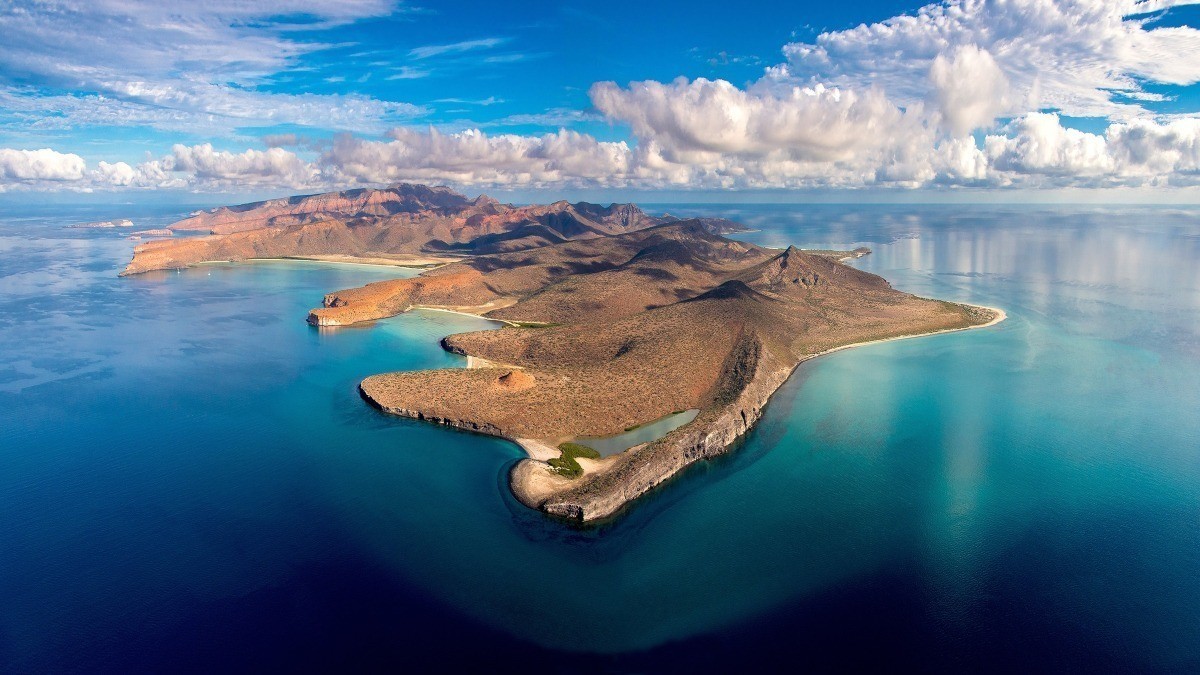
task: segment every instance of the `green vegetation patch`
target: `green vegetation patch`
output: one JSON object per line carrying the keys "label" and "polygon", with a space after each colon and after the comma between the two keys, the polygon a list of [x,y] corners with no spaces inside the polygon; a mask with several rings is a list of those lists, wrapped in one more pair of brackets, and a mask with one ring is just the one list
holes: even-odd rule
{"label": "green vegetation patch", "polygon": [[593,459],[600,459],[600,453],[589,446],[570,442],[563,442],[558,447],[562,453],[560,457],[548,460],[548,464],[558,473],[569,478],[575,478],[583,474],[583,469],[576,459],[582,457]]}

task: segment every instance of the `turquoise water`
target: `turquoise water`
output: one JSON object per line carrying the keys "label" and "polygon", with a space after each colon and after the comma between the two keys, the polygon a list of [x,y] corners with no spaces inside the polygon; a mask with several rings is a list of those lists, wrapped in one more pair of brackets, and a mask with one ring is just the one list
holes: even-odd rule
{"label": "turquoise water", "polygon": [[805,364],[776,396],[759,426],[732,456],[694,468],[610,526],[579,530],[547,520],[511,500],[504,475],[521,454],[509,443],[381,415],[361,402],[354,387],[363,376],[392,369],[463,366],[436,344],[445,333],[486,327],[488,322],[441,312],[414,313],[360,328],[317,331],[302,320],[325,292],[395,275],[397,270],[291,262],[222,265],[118,280],[132,244],[111,233],[60,229],[63,219],[169,221],[171,211],[104,208],[8,212],[0,229],[0,670],[20,672],[480,666],[520,663],[534,670],[642,671],[777,668],[1196,670],[1200,663],[1200,211],[1156,209],[1016,209],[968,207],[705,207],[690,209],[741,218],[761,230],[744,236],[766,244],[874,249],[855,263],[912,292],[1003,307],[1011,318],[994,328],[846,350]]}
{"label": "turquoise water", "polygon": [[637,445],[657,440],[671,431],[684,425],[695,419],[699,410],[693,409],[669,415],[616,435],[605,437],[581,437],[575,440],[596,450],[603,457],[619,453]]}

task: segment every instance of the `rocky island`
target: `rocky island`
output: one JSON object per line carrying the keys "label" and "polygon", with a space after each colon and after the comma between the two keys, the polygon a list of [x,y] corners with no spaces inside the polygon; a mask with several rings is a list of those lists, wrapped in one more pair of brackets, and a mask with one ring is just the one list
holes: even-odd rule
{"label": "rocky island", "polygon": [[[842,263],[865,253],[766,248],[721,236],[737,226],[726,221],[655,218],[630,205],[555,204],[514,208],[483,197],[471,200],[443,188],[397,186],[386,190],[358,191],[274,201],[199,214],[172,229],[203,227],[210,236],[140,245],[125,274],[210,260],[291,255],[440,256],[446,263],[419,275],[330,293],[307,318],[315,327],[341,326],[382,318],[420,307],[462,311],[506,322],[504,328],[447,336],[441,343],[448,350],[468,357],[470,368],[371,375],[359,385],[363,397],[386,412],[510,439],[525,448],[530,457],[517,463],[508,478],[520,502],[553,515],[581,521],[604,519],[695,462],[723,453],[755,424],[772,394],[802,361],[823,353],[868,342],[990,325],[1004,318],[999,310],[916,297],[893,289],[885,280]],[[699,411],[691,421],[659,438],[602,459],[575,440],[610,436],[683,410]]]}

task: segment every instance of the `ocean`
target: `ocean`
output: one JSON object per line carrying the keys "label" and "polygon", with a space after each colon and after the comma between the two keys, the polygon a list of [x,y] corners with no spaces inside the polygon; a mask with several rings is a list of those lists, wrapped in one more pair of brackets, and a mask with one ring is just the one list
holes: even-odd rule
{"label": "ocean", "polygon": [[496,324],[450,313],[415,312],[361,327],[317,330],[303,321],[324,293],[406,273],[400,269],[287,261],[220,264],[118,279],[134,245],[121,230],[65,229],[71,223],[130,217],[138,230],[165,224],[191,209],[182,205],[7,205],[0,209],[0,671],[19,673],[516,669],[558,672],[786,670],[1196,672],[1200,660],[1200,208],[1107,206],[650,205],[652,211],[734,217],[755,229],[738,237],[770,246],[873,249],[852,264],[919,295],[1001,307],[1009,319],[991,328],[860,347],[805,362],[773,399],[762,421],[729,456],[693,468],[613,522],[587,529],[552,521],[514,502],[505,475],[522,452],[507,442],[383,415],[359,399],[357,381],[378,371],[465,366],[438,346],[440,336]]}

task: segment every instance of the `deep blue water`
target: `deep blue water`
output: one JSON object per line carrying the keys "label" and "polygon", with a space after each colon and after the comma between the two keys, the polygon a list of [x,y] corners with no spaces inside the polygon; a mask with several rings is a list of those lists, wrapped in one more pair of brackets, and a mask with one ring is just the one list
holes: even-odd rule
{"label": "deep blue water", "polygon": [[174,219],[170,207],[42,207],[0,212],[0,672],[511,668],[565,672],[766,669],[1197,671],[1200,657],[1200,209],[826,206],[672,207],[671,212],[737,216],[760,230],[741,236],[769,245],[870,246],[874,253],[854,263],[914,293],[1004,307],[1011,318],[994,328],[848,350],[807,363],[779,393],[759,426],[731,456],[697,467],[604,528],[577,530],[523,509],[507,493],[505,474],[520,452],[505,442],[387,417],[363,405],[354,388],[363,376],[393,369],[462,366],[436,345],[442,334],[486,327],[485,321],[443,313],[412,313],[367,327],[320,332],[302,321],[324,292],[395,275],[391,269],[282,262],[228,265],[118,279],[132,246],[119,232],[62,230],[68,222],[129,217],[141,228]]}

